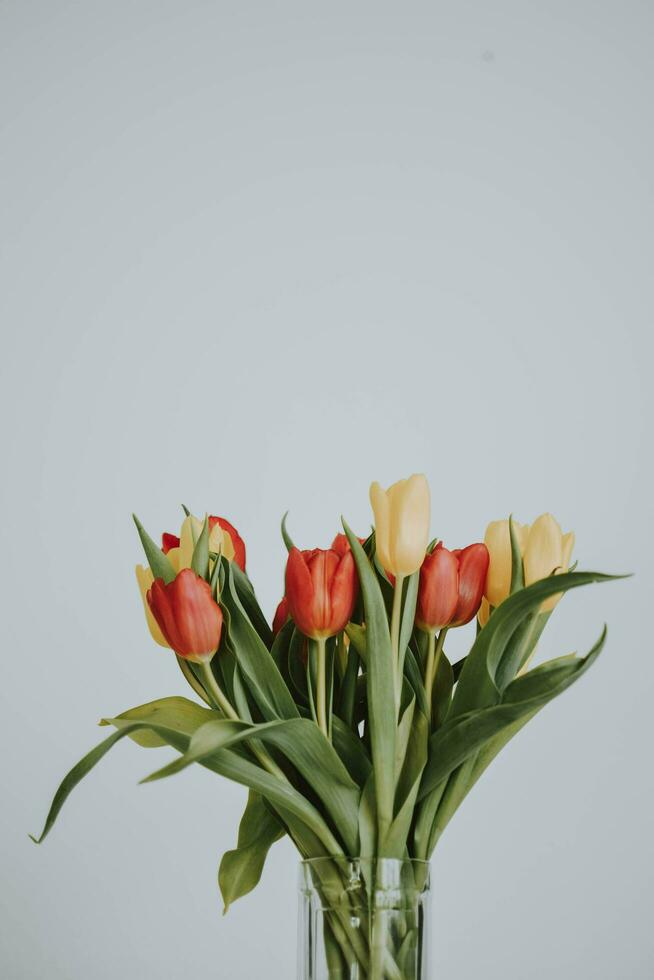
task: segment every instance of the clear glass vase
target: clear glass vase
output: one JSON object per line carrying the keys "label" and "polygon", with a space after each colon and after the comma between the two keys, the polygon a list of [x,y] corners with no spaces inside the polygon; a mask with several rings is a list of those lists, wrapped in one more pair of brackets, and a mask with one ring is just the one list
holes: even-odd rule
{"label": "clear glass vase", "polygon": [[428,932],[429,928],[429,863],[421,861],[386,859],[342,859],[320,858],[301,862],[298,935],[298,980],[429,980]]}

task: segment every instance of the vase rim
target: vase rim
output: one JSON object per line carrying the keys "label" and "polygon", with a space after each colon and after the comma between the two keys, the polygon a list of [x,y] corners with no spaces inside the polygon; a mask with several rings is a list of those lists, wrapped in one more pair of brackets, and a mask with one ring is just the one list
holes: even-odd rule
{"label": "vase rim", "polygon": [[323,855],[323,856],[304,859],[300,860],[300,865],[310,867],[323,862],[328,862],[344,864],[379,864],[383,863],[387,865],[405,865],[417,866],[425,868],[429,867],[431,861],[427,860],[414,858],[401,858],[379,857],[375,856],[369,857],[365,856],[351,857],[346,855],[338,856]]}

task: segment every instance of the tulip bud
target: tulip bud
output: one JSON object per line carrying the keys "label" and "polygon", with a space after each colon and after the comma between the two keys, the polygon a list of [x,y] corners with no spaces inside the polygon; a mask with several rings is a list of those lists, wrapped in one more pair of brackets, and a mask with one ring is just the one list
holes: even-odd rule
{"label": "tulip bud", "polygon": [[351,617],[356,599],[358,586],[353,557],[350,550],[340,557],[335,551],[318,549],[303,551],[294,548],[290,551],[287,562],[285,581],[286,586],[285,593],[290,614],[299,630],[310,638],[319,639],[332,636],[343,630]]}
{"label": "tulip bud", "polygon": [[[574,542],[574,533],[563,534],[559,525],[551,514],[542,514],[531,526],[513,523],[523,561],[525,587],[553,574],[560,574],[568,570]],[[485,591],[486,601],[481,606],[479,618],[483,626],[488,619],[490,608],[498,606],[510,594],[512,563],[510,533],[508,520],[490,522],[487,528],[485,542],[490,554],[490,562]],[[561,597],[560,593],[545,600],[541,607],[541,612],[551,611]]]}
{"label": "tulip bud", "polygon": [[488,552],[484,544],[473,544],[462,550],[449,551],[439,543],[430,555],[426,556],[421,568],[417,604],[416,621],[421,629],[430,632],[447,627],[463,625],[471,620],[478,611],[482,598],[489,561]]}
{"label": "tulip bud", "polygon": [[173,581],[167,584],[161,579],[156,579],[147,593],[148,605],[168,645],[181,657],[199,663],[210,660],[220,644],[223,619],[222,611],[213,598],[209,584],[189,568],[183,568]]}
{"label": "tulip bud", "polygon": [[429,538],[430,505],[429,488],[424,475],[414,475],[394,484],[386,491],[375,481],[370,487],[370,498],[375,518],[376,542],[377,554],[384,569],[396,576],[409,576],[422,565]]}
{"label": "tulip bud", "polygon": [[[563,534],[559,524],[551,514],[545,513],[536,519],[530,528],[523,554],[525,586],[554,574],[561,574],[568,571],[574,542],[574,532]],[[541,612],[551,611],[561,597],[560,593],[545,600],[541,607]]]}
{"label": "tulip bud", "polygon": [[[246,552],[245,543],[234,526],[224,518],[220,517],[210,516],[208,520],[210,532],[217,526],[225,532],[222,536],[223,540],[223,553],[227,557],[232,557],[241,570],[245,572],[246,562]],[[226,537],[231,543],[232,556],[229,555],[225,549]]]}
{"label": "tulip bud", "polygon": [[272,627],[273,636],[276,636],[281,630],[289,619],[288,599],[284,596],[279,603],[274,616]]}
{"label": "tulip bud", "polygon": [[[500,520],[489,523],[484,540],[490,556],[490,561],[486,583],[485,594],[490,606],[497,606],[509,595],[511,583],[512,569],[512,559],[509,520]],[[528,525],[522,525],[513,520],[514,531],[517,536],[521,553],[523,553],[529,530]]]}
{"label": "tulip bud", "polygon": [[143,602],[146,619],[151,635],[157,644],[165,647],[169,646],[154,617],[147,601],[147,594],[153,583],[154,577],[152,572],[149,567],[137,565],[135,570],[142,601]]}
{"label": "tulip bud", "polygon": [[[203,522],[193,515],[188,515],[183,522],[179,537],[166,532],[162,536],[162,550],[168,557],[176,571],[190,567],[196,541],[202,530]],[[215,516],[208,516],[209,533],[209,550],[216,553],[220,552],[227,560],[234,560],[244,572],[245,571],[246,551],[244,542],[232,524],[224,518]]]}

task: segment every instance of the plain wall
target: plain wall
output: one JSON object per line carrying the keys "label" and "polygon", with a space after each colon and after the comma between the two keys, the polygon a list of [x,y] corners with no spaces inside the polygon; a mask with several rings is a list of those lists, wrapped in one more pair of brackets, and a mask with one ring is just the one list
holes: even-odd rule
{"label": "plain wall", "polygon": [[[46,844],[36,849],[26,834],[39,831],[57,781],[103,734],[97,719],[160,696],[187,693],[175,662],[147,633],[132,568],[142,556],[129,513],[134,509],[154,535],[178,526],[182,504],[230,517],[247,540],[250,572],[264,607],[271,614],[281,593],[284,552],[278,522],[287,508],[292,535],[304,546],[328,545],[343,513],[360,532],[369,525],[368,485],[424,470],[432,483],[434,532],[453,548],[481,538],[488,520],[513,514],[524,522],[549,509],[577,536],[576,556],[583,568],[637,573],[632,580],[578,591],[559,606],[539,650],[542,658],[589,648],[608,620],[607,650],[581,683],[543,711],[495,762],[448,828],[434,859],[435,976],[446,978],[644,980],[654,972],[652,911],[652,488],[653,5],[645,2],[292,3],[16,0],[0,3],[0,125],[2,574],[2,976],[12,980],[101,980],[180,977],[291,978],[295,970],[296,856],[287,841],[274,847],[259,888],[221,919],[216,872],[221,853],[234,843],[245,791],[198,768],[148,787],[135,784],[171,754],[121,743],[75,792]],[[473,636],[468,626],[449,645],[459,655]]]}

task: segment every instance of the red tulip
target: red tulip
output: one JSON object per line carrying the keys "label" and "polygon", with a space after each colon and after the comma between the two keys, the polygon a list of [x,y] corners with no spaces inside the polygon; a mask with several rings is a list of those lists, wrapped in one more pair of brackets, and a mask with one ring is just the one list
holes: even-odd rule
{"label": "red tulip", "polygon": [[[347,536],[341,533],[336,535],[331,545],[331,549],[341,556],[351,549]],[[395,576],[391,573],[385,570],[384,570],[387,578],[393,587],[395,586]],[[359,543],[363,545],[367,539],[364,538],[358,538]]]}
{"label": "red tulip", "polygon": [[289,619],[288,599],[284,596],[278,605],[273,621],[272,630],[274,637],[278,634]]}
{"label": "red tulip", "polygon": [[[232,524],[224,518],[216,516],[208,516],[209,532],[218,524],[230,537],[234,550],[234,559],[243,572],[245,571],[246,557],[246,551],[245,544],[238,532]],[[180,538],[176,535],[164,531],[162,538],[162,550],[165,555],[171,550],[180,546]]]}
{"label": "red tulip", "polygon": [[481,603],[489,562],[488,550],[484,544],[473,544],[463,549],[449,551],[439,542],[431,554],[427,555],[421,567],[416,616],[416,621],[420,627],[428,631],[465,624],[475,616]]}
{"label": "red tulip", "polygon": [[165,555],[171,550],[180,546],[180,538],[173,534],[166,532],[162,533],[162,550]]}
{"label": "red tulip", "polygon": [[334,550],[315,549],[303,551],[293,548],[289,555],[286,568],[286,595],[289,611],[298,628],[307,636],[316,639],[332,636],[343,630],[351,617],[357,595],[358,585],[352,553],[349,549],[341,556]]}
{"label": "red tulip", "polygon": [[234,559],[243,572],[245,571],[246,561],[246,552],[245,543],[233,525],[224,518],[220,517],[210,516],[208,520],[210,532],[217,523],[230,536],[234,549]]}
{"label": "red tulip", "polygon": [[162,579],[156,579],[147,593],[147,602],[158,625],[167,643],[179,656],[192,661],[201,662],[212,658],[220,643],[223,619],[222,611],[213,598],[209,584],[190,569],[183,569],[172,582],[166,585]]}
{"label": "red tulip", "polygon": [[[341,558],[346,552],[351,550],[349,541],[346,535],[342,533],[338,533],[334,538],[331,545],[331,550],[335,551]],[[365,542],[366,538],[356,538],[362,546]]]}

